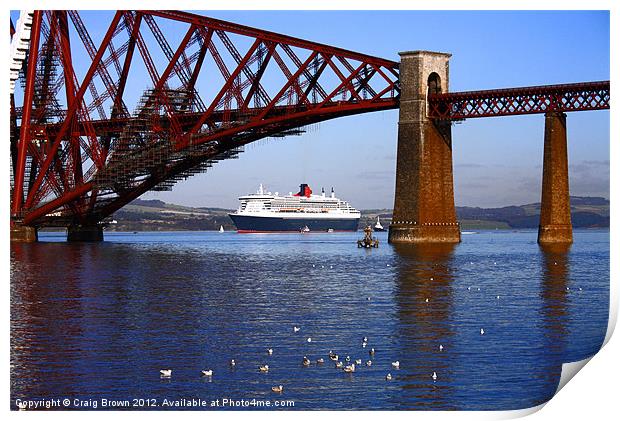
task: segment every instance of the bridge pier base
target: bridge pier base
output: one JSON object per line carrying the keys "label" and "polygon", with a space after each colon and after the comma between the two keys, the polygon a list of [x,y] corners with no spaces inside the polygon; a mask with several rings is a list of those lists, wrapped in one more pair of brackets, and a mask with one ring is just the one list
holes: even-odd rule
{"label": "bridge pier base", "polygon": [[539,231],[538,232],[538,244],[570,244],[573,240],[570,207],[566,124],[566,114],[559,112],[547,112],[545,116],[545,124],[544,147],[542,193]]}
{"label": "bridge pier base", "polygon": [[16,223],[11,223],[10,232],[10,242],[22,242],[26,243],[31,242],[38,242],[38,232],[37,228],[23,225]]}
{"label": "bridge pier base", "polygon": [[401,53],[400,73],[401,91],[399,121],[395,200],[393,216],[388,239],[389,243],[460,243],[460,228],[456,218],[453,188],[451,123],[447,121],[432,121],[427,116],[427,92],[444,92],[448,90],[448,68],[450,54],[422,51]]}
{"label": "bridge pier base", "polygon": [[96,242],[103,241],[104,238],[103,233],[103,227],[96,225],[72,225],[67,228],[67,242]]}

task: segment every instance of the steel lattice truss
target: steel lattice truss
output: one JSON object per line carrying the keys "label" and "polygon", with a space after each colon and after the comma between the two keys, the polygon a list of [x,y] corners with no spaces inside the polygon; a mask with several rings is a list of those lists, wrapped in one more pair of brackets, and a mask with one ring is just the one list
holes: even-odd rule
{"label": "steel lattice truss", "polygon": [[[101,41],[95,42],[87,30],[86,19],[75,11],[36,11],[33,18],[30,46],[20,79],[23,90],[11,97],[12,216],[29,225],[60,225],[96,223],[147,191],[169,189],[177,180],[205,170],[219,160],[235,157],[244,145],[259,139],[300,133],[304,126],[341,116],[398,108],[398,63],[287,36],[187,13],[170,11],[119,11],[111,14],[106,32]],[[87,57],[87,68],[78,68],[75,57]]]}
{"label": "steel lattice truss", "polygon": [[518,88],[465,92],[434,94],[428,96],[428,117],[435,119],[459,119],[527,114],[534,114],[550,112],[564,112],[609,109],[610,105],[610,82],[606,81]]}

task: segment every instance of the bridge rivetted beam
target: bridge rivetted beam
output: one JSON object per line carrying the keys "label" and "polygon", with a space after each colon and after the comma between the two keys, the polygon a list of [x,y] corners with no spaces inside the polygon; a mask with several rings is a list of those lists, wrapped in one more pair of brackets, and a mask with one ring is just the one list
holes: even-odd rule
{"label": "bridge rivetted beam", "polygon": [[389,243],[460,243],[460,229],[457,221],[454,203],[451,138],[451,126],[449,122],[430,120],[427,115],[427,96],[429,92],[444,92],[448,90],[450,54],[422,51],[401,53],[400,72],[401,91],[398,136],[395,203],[392,223],[389,228]]}
{"label": "bridge rivetted beam", "polygon": [[545,114],[545,125],[542,194],[541,203],[540,222],[538,236],[538,243],[545,244],[565,243],[569,244],[573,242],[570,208],[566,122],[566,114],[558,112],[550,112]]}

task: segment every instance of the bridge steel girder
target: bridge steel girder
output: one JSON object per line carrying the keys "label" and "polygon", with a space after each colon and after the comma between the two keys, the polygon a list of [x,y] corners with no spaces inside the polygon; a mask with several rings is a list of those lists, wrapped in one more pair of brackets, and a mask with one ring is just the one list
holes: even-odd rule
{"label": "bridge steel girder", "polygon": [[550,112],[568,112],[610,109],[610,81],[597,81],[593,82],[488,90],[429,94],[428,99],[428,118],[442,120],[459,120],[473,118],[533,114],[542,114]]}
{"label": "bridge steel girder", "polygon": [[[35,31],[42,43],[52,49],[53,64],[63,74],[43,80],[34,70],[43,62],[32,53],[33,65],[27,79],[30,87],[41,86],[51,93],[52,99],[36,110],[43,123],[36,125],[36,136],[29,126],[30,101],[12,106],[13,132],[22,131],[25,137],[12,154],[16,169],[31,161],[35,173],[31,180],[25,180],[22,173],[17,191],[25,191],[24,198],[13,202],[12,216],[32,227],[56,225],[77,227],[92,226],[144,192],[192,174],[250,142],[342,116],[398,108],[399,89],[397,62],[284,35],[184,12],[152,11],[116,11],[99,45],[95,46],[88,31],[88,23],[75,11],[59,13],[43,11],[43,27]],[[145,69],[151,79],[136,109],[131,116],[124,107],[133,87],[128,82],[137,69]],[[92,59],[86,69],[76,69],[71,57],[85,54]],[[185,37],[173,46],[166,32],[181,26]],[[104,108],[111,110],[110,117],[96,118]],[[215,86],[218,95],[202,102]],[[82,43],[68,43],[69,36],[77,37]],[[52,29],[61,25],[62,36]]]}
{"label": "bridge steel girder", "polygon": [[[399,62],[185,12],[158,10],[115,12],[99,46],[95,46],[78,12],[68,11],[69,20],[58,12],[40,12],[42,23],[32,36],[41,40],[31,53],[24,94],[39,88],[53,97],[33,110],[31,100],[12,106],[11,160],[15,173],[12,194],[11,219],[32,226],[92,226],[139,195],[195,173],[253,141],[342,116],[399,108],[401,89]],[[430,139],[435,139],[431,128],[443,126],[432,121],[556,111],[563,112],[609,108],[609,81],[579,84],[458,93],[431,94],[423,97],[426,113],[424,123]],[[132,115],[126,108],[133,75],[142,71],[146,69],[148,84]],[[60,77],[45,79],[36,69],[44,67],[43,48],[53,48],[52,65],[60,69]],[[93,61],[84,69],[75,69],[71,57],[86,54]],[[172,46],[166,32],[182,27],[183,40]],[[95,118],[94,113],[109,108],[110,118]],[[71,37],[81,40],[86,51],[73,51],[80,43],[66,41]],[[62,85],[71,83],[65,90],[67,98],[62,98]],[[62,38],[55,28],[62,22]],[[29,164],[32,177],[24,177]],[[445,136],[445,128],[434,134]]]}

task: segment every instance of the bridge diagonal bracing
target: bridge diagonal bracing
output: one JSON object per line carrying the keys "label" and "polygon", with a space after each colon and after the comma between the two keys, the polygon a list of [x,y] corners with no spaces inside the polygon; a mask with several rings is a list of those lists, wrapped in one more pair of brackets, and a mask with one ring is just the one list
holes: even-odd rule
{"label": "bridge diagonal bracing", "polygon": [[[305,126],[342,116],[397,108],[399,91],[397,62],[270,32],[183,12],[167,11],[109,11],[103,34],[88,33],[94,16],[74,11],[38,11],[30,15],[32,23],[28,62],[21,63],[21,87],[12,97],[12,174],[11,207],[13,221],[32,226],[58,225],[63,226],[96,224],[147,190],[169,190],[176,181],[206,170],[220,160],[237,157],[245,144],[264,138],[302,132]],[[74,57],[88,57],[86,65]]]}

